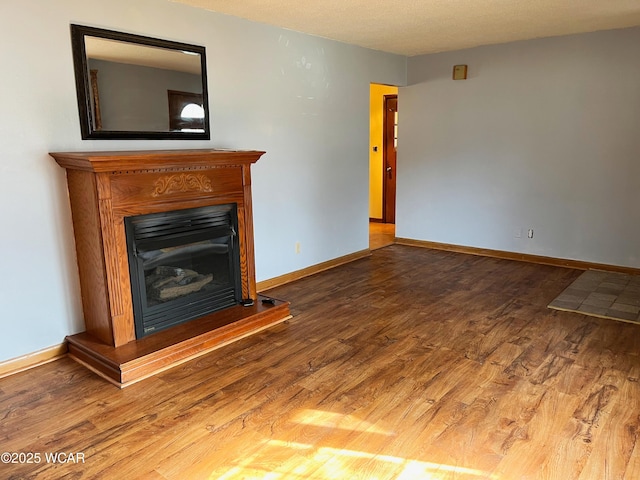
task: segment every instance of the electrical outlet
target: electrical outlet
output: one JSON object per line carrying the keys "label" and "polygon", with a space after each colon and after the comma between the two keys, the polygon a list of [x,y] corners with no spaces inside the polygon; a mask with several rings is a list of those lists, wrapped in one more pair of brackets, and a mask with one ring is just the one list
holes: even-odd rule
{"label": "electrical outlet", "polygon": [[295,245],[295,254],[300,254],[301,252],[301,246],[300,242],[296,242]]}
{"label": "electrical outlet", "polygon": [[533,229],[529,229],[527,235],[529,239],[532,239],[534,234],[534,230]]}

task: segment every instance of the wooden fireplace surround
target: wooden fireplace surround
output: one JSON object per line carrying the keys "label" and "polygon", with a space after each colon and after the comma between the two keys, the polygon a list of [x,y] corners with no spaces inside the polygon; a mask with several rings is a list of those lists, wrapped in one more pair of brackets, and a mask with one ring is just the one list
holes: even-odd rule
{"label": "wooden fireplace surround", "polygon": [[[193,150],[169,150],[163,151],[90,152],[58,152],[49,154],[66,170],[73,222],[86,332],[67,337],[70,356],[118,386],[123,387],[290,317],[288,303],[276,300],[274,305],[263,304],[256,290],[253,238],[251,183],[250,167],[265,153],[258,151]],[[124,221],[124,217],[230,203],[237,203],[242,291],[243,298],[255,300],[254,306],[237,305],[141,338],[136,340]]]}

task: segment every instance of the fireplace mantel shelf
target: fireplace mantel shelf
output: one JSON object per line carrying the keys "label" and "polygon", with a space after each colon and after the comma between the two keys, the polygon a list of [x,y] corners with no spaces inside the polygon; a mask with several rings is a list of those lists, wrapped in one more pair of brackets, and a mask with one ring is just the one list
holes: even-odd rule
{"label": "fireplace mantel shelf", "polygon": [[250,166],[265,153],[260,151],[210,150],[179,150],[80,152],[58,152],[49,154],[66,170],[73,221],[86,331],[67,337],[70,355],[105,378],[122,387],[244,336],[290,317],[288,303],[279,301],[272,306],[232,307],[136,340],[124,221],[125,217],[207,206],[236,203],[238,215],[242,298],[258,300],[255,277]]}
{"label": "fireplace mantel shelf", "polygon": [[112,172],[150,170],[190,170],[196,168],[208,168],[236,166],[247,166],[257,161],[266,152],[258,151],[252,151],[209,149],[194,149],[192,150],[159,150],[114,152],[113,151],[77,152],[57,152],[51,154],[60,166],[69,169],[81,170],[95,172]]}

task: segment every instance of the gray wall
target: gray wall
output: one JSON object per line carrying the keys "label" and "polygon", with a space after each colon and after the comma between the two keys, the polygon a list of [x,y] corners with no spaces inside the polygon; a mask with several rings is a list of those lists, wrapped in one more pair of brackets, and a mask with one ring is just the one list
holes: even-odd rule
{"label": "gray wall", "polygon": [[[260,281],[368,248],[368,162],[369,82],[404,85],[406,78],[406,58],[381,53],[159,0],[58,0],[50,3],[39,0],[1,0],[0,7],[0,56],[2,63],[3,114],[0,119],[0,251],[4,275],[0,275],[0,310],[1,314],[0,361],[62,343],[65,336],[84,329],[65,173],[47,154],[51,151],[205,148],[259,149],[268,152],[253,168],[253,189],[257,276]],[[212,141],[127,141],[81,140],[71,53],[70,22],[206,46],[212,133]],[[301,243],[301,253],[295,254],[295,242]]]}
{"label": "gray wall", "polygon": [[[640,28],[636,28],[513,43],[410,58],[408,64],[409,86],[399,90],[399,112],[397,231],[399,237],[635,267],[640,267],[640,80]],[[454,64],[469,64],[469,80],[453,81],[451,76]],[[534,228],[534,239],[527,239],[527,229]]]}

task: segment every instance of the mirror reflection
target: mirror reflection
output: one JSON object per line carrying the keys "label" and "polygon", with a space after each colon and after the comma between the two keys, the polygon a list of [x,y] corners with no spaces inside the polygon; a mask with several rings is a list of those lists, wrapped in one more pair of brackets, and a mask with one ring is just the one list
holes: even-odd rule
{"label": "mirror reflection", "polygon": [[72,25],[72,33],[80,115],[84,138],[209,138],[204,47],[190,45],[86,27]]}

